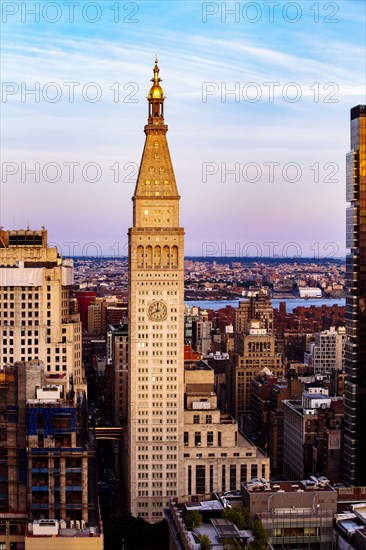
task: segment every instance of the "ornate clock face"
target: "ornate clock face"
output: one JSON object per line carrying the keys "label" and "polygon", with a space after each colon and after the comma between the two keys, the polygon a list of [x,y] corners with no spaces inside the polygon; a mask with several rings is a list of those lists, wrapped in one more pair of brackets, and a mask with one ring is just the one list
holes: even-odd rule
{"label": "ornate clock face", "polygon": [[148,311],[148,315],[151,320],[158,321],[164,321],[167,316],[167,307],[165,303],[163,301],[159,300],[160,301],[153,301],[149,306]]}

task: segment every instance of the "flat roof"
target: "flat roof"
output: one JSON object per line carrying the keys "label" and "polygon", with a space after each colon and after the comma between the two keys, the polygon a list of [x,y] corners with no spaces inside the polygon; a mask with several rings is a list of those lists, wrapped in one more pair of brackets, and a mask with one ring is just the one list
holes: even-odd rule
{"label": "flat roof", "polygon": [[351,519],[347,519],[339,521],[338,524],[341,528],[341,529],[350,534],[352,534],[356,531],[364,528],[364,524],[357,523],[357,518],[355,518],[355,520]]}
{"label": "flat roof", "polygon": [[201,360],[202,361],[191,361],[189,360],[184,362],[184,369],[187,370],[214,370],[208,364]]}
{"label": "flat roof", "polygon": [[362,520],[366,521],[366,503],[357,503],[352,505],[352,509],[355,514],[362,518]]}
{"label": "flat roof", "polygon": [[312,399],[321,399],[326,400],[324,399],[331,400],[331,397],[328,395],[317,393],[304,393],[303,396]]}
{"label": "flat roof", "polygon": [[312,491],[323,492],[330,491],[336,493],[335,489],[329,485],[316,485],[314,481],[310,480],[302,480],[298,481],[290,481],[268,482],[265,483],[260,481],[243,483],[241,484],[251,493],[275,493],[281,491],[288,493],[303,492],[308,492]]}
{"label": "flat roof", "polygon": [[210,511],[214,510],[217,511],[221,511],[223,510],[223,506],[219,500],[207,500],[209,501],[194,502],[190,502],[185,504],[185,507],[187,511],[197,510],[204,511]]}
{"label": "flat roof", "polygon": [[235,524],[230,520],[222,518],[212,518],[211,522],[216,532],[219,539],[240,539],[241,536]]}

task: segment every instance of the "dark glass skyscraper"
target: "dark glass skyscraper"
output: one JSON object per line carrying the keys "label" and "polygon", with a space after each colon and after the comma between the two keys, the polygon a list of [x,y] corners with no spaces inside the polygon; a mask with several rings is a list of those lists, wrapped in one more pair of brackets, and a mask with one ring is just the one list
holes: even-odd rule
{"label": "dark glass skyscraper", "polygon": [[344,480],[351,485],[366,485],[366,306],[366,105],[360,105],[351,109],[351,151],[347,156],[347,200],[351,204],[347,209],[346,247],[350,249],[350,253],[347,257],[347,280],[348,292],[346,300],[346,327],[347,333],[346,356],[346,369],[347,377],[345,395],[344,473]]}

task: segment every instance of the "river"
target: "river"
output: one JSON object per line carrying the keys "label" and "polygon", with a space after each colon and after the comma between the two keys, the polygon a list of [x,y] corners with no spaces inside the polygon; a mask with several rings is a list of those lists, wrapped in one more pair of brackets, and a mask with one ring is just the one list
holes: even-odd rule
{"label": "river", "polygon": [[[300,306],[309,307],[314,305],[320,307],[323,305],[331,306],[332,305],[345,306],[345,298],[333,298],[325,299],[321,298],[315,299],[285,298],[283,299],[271,299],[273,307],[279,309],[279,302],[286,302],[286,309],[287,313],[291,313],[295,308]],[[222,300],[218,301],[212,300],[188,300],[184,302],[189,306],[197,306],[203,309],[217,310],[223,308],[227,305],[231,305],[233,307],[238,307],[239,299],[235,300]],[[247,298],[241,298],[244,300]]]}

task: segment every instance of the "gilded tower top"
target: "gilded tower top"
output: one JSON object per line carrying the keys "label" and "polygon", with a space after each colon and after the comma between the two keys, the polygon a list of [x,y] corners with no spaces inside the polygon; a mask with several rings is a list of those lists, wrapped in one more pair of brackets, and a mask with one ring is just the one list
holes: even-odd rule
{"label": "gilded tower top", "polygon": [[[179,209],[178,204],[179,196],[173,168],[170,156],[166,135],[168,128],[164,121],[164,106],[165,96],[160,84],[158,61],[156,56],[154,70],[153,84],[147,97],[148,103],[148,122],[144,129],[146,136],[145,143],[133,198],[134,204],[134,227],[179,227]],[[169,213],[164,219],[163,212],[163,207]]]}
{"label": "gilded tower top", "polygon": [[155,65],[153,69],[154,76],[151,80],[153,83],[148,95],[148,99],[163,99],[165,98],[163,90],[161,86],[160,85],[161,79],[159,76],[159,72],[160,70],[158,66],[158,59],[157,54],[155,60]]}

